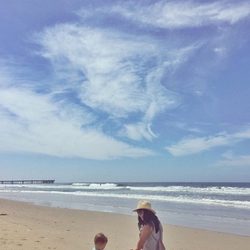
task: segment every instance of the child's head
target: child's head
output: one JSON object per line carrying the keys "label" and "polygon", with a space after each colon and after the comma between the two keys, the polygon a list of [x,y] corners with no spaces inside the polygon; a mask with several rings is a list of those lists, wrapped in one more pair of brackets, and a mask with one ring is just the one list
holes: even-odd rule
{"label": "child's head", "polygon": [[96,250],[103,250],[105,248],[108,241],[107,237],[102,233],[99,233],[95,236],[94,241]]}

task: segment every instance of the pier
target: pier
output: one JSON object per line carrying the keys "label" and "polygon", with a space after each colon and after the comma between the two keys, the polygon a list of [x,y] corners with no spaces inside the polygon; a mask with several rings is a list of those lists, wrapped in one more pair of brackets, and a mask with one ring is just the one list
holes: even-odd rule
{"label": "pier", "polygon": [[56,181],[54,180],[0,180],[0,184],[52,184]]}

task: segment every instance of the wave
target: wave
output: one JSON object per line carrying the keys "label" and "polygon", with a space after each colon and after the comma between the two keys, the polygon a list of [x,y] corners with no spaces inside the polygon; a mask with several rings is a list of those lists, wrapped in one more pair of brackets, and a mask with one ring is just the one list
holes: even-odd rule
{"label": "wave", "polygon": [[81,189],[98,190],[110,190],[114,189],[115,190],[120,189],[118,190],[124,189],[134,191],[158,192],[167,192],[165,193],[172,192],[194,193],[216,194],[229,194],[250,195],[250,188],[228,187],[223,187],[225,186],[220,187],[216,186],[212,187],[203,187],[181,186],[156,186],[152,187],[148,186],[137,186],[139,187],[133,186],[121,186],[117,184],[113,183],[88,183],[90,184],[82,183],[73,183],[72,185],[77,187]]}
{"label": "wave", "polygon": [[235,194],[246,195],[250,195],[250,188],[227,187],[209,187],[203,188],[199,187],[183,186],[170,186],[166,187],[162,186],[150,187],[134,187],[128,186],[127,188],[131,190],[140,191],[159,192],[178,192],[193,193],[197,193],[216,194]]}
{"label": "wave", "polygon": [[105,183],[101,184],[97,183],[93,183],[89,184],[88,188],[91,189],[103,190],[107,190],[107,189],[109,190],[112,189],[110,190],[115,189],[124,189],[124,187],[120,186],[116,185],[118,184],[112,183]]}
{"label": "wave", "polygon": [[183,196],[177,196],[179,197],[173,196],[154,195],[132,194],[121,194],[109,193],[89,192],[77,191],[73,192],[53,191],[37,190],[39,191],[25,190],[0,190],[0,193],[26,193],[45,194],[49,194],[72,195],[76,196],[95,197],[112,198],[131,199],[135,199],[140,200],[145,199],[155,201],[171,202],[180,203],[187,203],[201,205],[215,205],[219,206],[239,208],[250,209],[250,201],[225,200],[221,199],[202,198],[198,198]]}
{"label": "wave", "polygon": [[250,195],[250,188],[248,187],[245,188],[241,187],[227,187],[223,186],[221,187],[217,186],[209,187],[203,187],[181,186],[152,186],[154,187],[146,186],[125,186],[119,185],[115,183],[79,183],[76,182],[71,184],[54,184],[48,185],[26,184],[0,184],[0,190],[3,188],[21,188],[25,189],[29,188],[36,189],[44,189],[59,190],[64,189],[71,190],[69,189],[76,190],[87,190],[91,191],[102,190],[125,190],[139,192],[160,193],[164,193],[169,194],[167,193],[194,194],[199,194],[222,195]]}
{"label": "wave", "polygon": [[0,189],[5,187],[10,188],[21,188],[44,189],[59,189],[57,190],[64,189],[69,189],[92,190],[106,190],[123,189],[127,189],[126,187],[118,186],[117,184],[113,183],[102,183],[104,184],[96,183],[73,183],[71,184],[66,185],[54,184],[47,185],[45,184],[38,184],[40,185],[34,184],[0,184]]}
{"label": "wave", "polygon": [[88,183],[83,183],[79,182],[81,183],[77,182],[75,183],[70,184],[73,186],[87,186],[90,184]]}

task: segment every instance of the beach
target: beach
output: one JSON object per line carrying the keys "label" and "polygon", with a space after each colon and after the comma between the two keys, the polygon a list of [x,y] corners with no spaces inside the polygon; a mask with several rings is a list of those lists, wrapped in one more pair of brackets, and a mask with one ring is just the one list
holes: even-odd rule
{"label": "beach", "polygon": [[250,236],[250,184],[246,183],[164,183],[82,183],[75,183],[33,184],[0,184],[0,199],[23,201],[32,203],[38,205],[90,211],[107,212],[118,214],[131,215],[131,209],[137,205],[138,200],[150,200],[152,204],[163,224],[168,224],[234,234],[241,235]]}
{"label": "beach", "polygon": [[[68,250],[73,249],[78,250],[82,249],[85,250],[92,249],[93,245],[93,238],[96,232],[103,232],[108,236],[109,240],[107,250],[111,249],[115,250],[128,249],[134,248],[138,237],[137,220],[135,216],[131,215],[122,215],[114,213],[85,211],[73,209],[59,208],[35,205],[30,203],[0,199],[0,243],[1,249],[5,250],[26,249],[24,250],[42,249],[55,249]],[[168,250],[245,250],[249,249],[250,241],[250,237],[218,232],[164,224],[164,241]]]}

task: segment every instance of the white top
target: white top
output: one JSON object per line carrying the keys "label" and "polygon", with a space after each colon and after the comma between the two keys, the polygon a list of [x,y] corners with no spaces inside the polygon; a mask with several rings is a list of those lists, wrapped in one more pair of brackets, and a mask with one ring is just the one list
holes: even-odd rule
{"label": "white top", "polygon": [[[158,232],[156,234],[154,227],[152,232],[151,234],[144,244],[143,249],[144,250],[157,250],[160,239],[161,239],[162,226],[160,223],[160,228]],[[141,229],[142,230],[143,226]]]}

